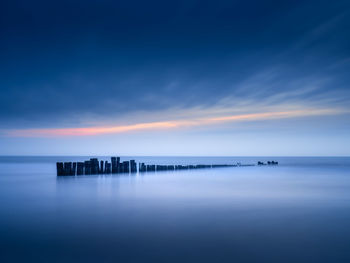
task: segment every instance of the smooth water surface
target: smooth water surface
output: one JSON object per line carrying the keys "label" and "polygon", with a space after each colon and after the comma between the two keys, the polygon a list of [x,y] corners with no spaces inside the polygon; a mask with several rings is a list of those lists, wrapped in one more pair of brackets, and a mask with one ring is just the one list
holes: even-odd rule
{"label": "smooth water surface", "polygon": [[[0,157],[0,262],[218,262],[350,262],[350,158],[304,158],[182,157],[133,157],[139,162],[162,164],[217,164],[238,162],[249,164],[269,160],[279,160],[280,166],[248,167],[238,167],[151,173],[131,175],[56,177],[55,162],[84,160],[91,157]],[[121,159],[130,160],[129,156]]]}

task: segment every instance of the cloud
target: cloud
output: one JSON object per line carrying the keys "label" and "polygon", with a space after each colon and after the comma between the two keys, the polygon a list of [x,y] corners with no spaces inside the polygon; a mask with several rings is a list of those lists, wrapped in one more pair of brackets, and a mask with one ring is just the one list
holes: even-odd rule
{"label": "cloud", "polygon": [[309,116],[317,116],[334,115],[344,113],[344,111],[333,109],[304,109],[302,110],[274,112],[252,113],[247,114],[224,116],[206,117],[191,119],[175,120],[156,122],[150,122],[138,123],[126,125],[98,127],[72,128],[33,129],[21,129],[7,130],[3,131],[3,135],[13,137],[53,137],[76,136],[91,136],[109,134],[126,133],[136,131],[159,130],[184,128],[201,126],[216,125],[228,122],[235,122],[280,119],[304,117]]}
{"label": "cloud", "polygon": [[[338,1],[336,6],[328,2],[313,1],[304,3],[274,1],[270,6],[258,0],[253,4],[243,1],[203,2],[197,1],[180,1],[171,5],[161,1],[149,1],[136,11],[133,4],[109,1],[99,4],[93,1],[86,1],[83,10],[76,4],[66,1],[53,4],[43,1],[28,4],[11,1],[2,9],[3,14],[0,71],[0,127],[4,129],[88,127],[92,124],[119,123],[123,125],[142,122],[138,116],[142,113],[146,116],[169,114],[159,118],[176,120],[176,113],[187,112],[197,109],[210,111],[214,108],[240,115],[250,109],[254,113],[263,108],[284,105],[297,105],[324,108],[349,107],[350,100],[348,64],[344,59],[349,57],[347,34],[348,16],[344,16],[346,1]],[[32,17],[24,23],[23,17]],[[139,12],[145,9],[149,12]]]}

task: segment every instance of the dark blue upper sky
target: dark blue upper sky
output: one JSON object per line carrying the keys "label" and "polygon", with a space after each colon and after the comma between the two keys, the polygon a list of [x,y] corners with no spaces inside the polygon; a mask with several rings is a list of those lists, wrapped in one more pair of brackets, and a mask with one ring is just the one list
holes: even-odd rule
{"label": "dark blue upper sky", "polygon": [[[180,113],[201,109],[200,117],[207,115],[206,110],[215,109],[244,113],[257,113],[265,109],[282,111],[286,109],[324,109],[345,112],[350,111],[350,1],[331,1],[314,0],[308,1],[155,1],[26,1],[10,0],[0,2],[0,130],[17,129],[83,127],[98,124],[114,125],[177,119]],[[339,124],[349,119],[340,114]]]}

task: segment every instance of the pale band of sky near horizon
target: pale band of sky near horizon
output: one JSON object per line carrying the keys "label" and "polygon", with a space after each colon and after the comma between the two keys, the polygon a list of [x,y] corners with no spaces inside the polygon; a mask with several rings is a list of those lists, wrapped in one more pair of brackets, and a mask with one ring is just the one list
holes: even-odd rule
{"label": "pale band of sky near horizon", "polygon": [[55,137],[78,136],[93,136],[98,135],[123,133],[135,131],[171,129],[180,128],[202,126],[229,122],[252,121],[258,120],[279,119],[327,115],[333,115],[343,113],[343,111],[335,109],[305,109],[301,110],[283,111],[244,114],[224,116],[201,118],[182,120],[176,120],[153,122],[136,123],[127,125],[107,126],[84,127],[72,128],[50,128],[28,129],[16,129],[6,130],[2,132],[3,135],[9,137]]}

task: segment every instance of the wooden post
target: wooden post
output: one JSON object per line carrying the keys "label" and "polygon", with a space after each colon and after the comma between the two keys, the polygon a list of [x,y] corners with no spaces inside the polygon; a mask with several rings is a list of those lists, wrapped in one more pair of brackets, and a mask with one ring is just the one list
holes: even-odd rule
{"label": "wooden post", "polygon": [[75,162],[73,162],[72,171],[71,169],[71,174],[69,175],[75,176],[76,172],[77,163]]}
{"label": "wooden post", "polygon": [[123,173],[129,173],[129,161],[124,161],[122,164],[123,169]]}
{"label": "wooden post", "polygon": [[130,160],[130,169],[131,173],[136,173],[137,172],[137,168],[135,160]]}
{"label": "wooden post", "polygon": [[103,174],[104,172],[104,161],[102,160],[101,159],[100,164],[99,174]]}
{"label": "wooden post", "polygon": [[90,159],[91,167],[91,174],[96,175],[94,174],[98,174],[99,170],[99,163],[97,158],[92,158]]}
{"label": "wooden post", "polygon": [[107,160],[105,163],[105,174],[110,174],[111,172],[111,162],[110,164]]}
{"label": "wooden post", "polygon": [[84,173],[84,163],[82,162],[78,162],[77,165],[77,175],[83,175]]}
{"label": "wooden post", "polygon": [[118,169],[118,173],[124,173],[124,163],[122,162],[120,163],[119,164]]}
{"label": "wooden post", "polygon": [[139,172],[146,172],[146,165],[143,163],[139,163]]}
{"label": "wooden post", "polygon": [[120,157],[117,157],[116,164],[116,169],[117,173],[120,173],[121,172],[121,168]]}
{"label": "wooden post", "polygon": [[68,176],[71,175],[72,166],[72,162],[65,162],[64,165],[64,175]]}
{"label": "wooden post", "polygon": [[115,173],[117,173],[117,158],[115,157],[111,157],[111,166],[113,175]]}
{"label": "wooden post", "polygon": [[90,161],[85,161],[84,164],[85,171],[85,175],[90,175],[91,173],[91,165]]}
{"label": "wooden post", "polygon": [[57,162],[56,164],[57,172],[57,176],[63,176],[64,174],[63,163],[61,162]]}

